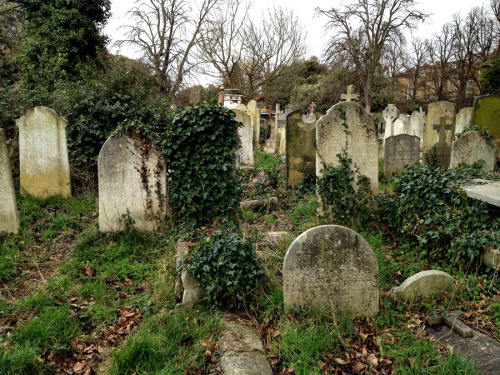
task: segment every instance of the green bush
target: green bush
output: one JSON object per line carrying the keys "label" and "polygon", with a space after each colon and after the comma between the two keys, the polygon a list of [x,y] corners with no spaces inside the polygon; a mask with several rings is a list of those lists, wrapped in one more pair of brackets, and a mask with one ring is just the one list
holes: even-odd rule
{"label": "green bush", "polygon": [[210,305],[221,307],[237,308],[245,303],[245,296],[257,286],[263,273],[260,261],[251,243],[247,242],[237,235],[217,231],[211,236],[203,238],[191,251],[185,263],[186,268],[200,283],[204,289]]}
{"label": "green bush", "polygon": [[481,85],[481,89],[483,94],[500,94],[500,58],[497,57],[487,62],[481,67],[479,79]]}
{"label": "green bush", "polygon": [[241,193],[235,168],[235,151],[239,146],[239,139],[237,129],[242,124],[237,122],[232,111],[217,104],[210,104],[204,103],[184,108],[175,114],[163,145],[165,159],[171,183],[170,190],[170,206],[175,219],[180,222],[195,226],[200,226],[219,216],[225,216],[238,209]]}
{"label": "green bush", "polygon": [[476,166],[459,169],[443,170],[436,166],[428,165],[423,167],[411,166],[404,174],[397,178],[393,193],[381,196],[379,204],[381,208],[383,223],[400,244],[410,244],[428,261],[442,261],[459,265],[464,268],[475,267],[479,262],[481,253],[489,246],[500,248],[500,217],[486,203],[468,198],[459,186],[474,177],[489,177]]}

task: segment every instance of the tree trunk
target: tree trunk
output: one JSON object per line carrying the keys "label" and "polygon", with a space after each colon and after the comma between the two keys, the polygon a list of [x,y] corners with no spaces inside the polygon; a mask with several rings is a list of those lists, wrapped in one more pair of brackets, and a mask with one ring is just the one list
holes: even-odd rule
{"label": "tree trunk", "polygon": [[372,97],[371,93],[372,89],[372,77],[369,73],[367,76],[365,80],[364,94],[365,98],[365,109],[367,113],[371,113],[372,101]]}

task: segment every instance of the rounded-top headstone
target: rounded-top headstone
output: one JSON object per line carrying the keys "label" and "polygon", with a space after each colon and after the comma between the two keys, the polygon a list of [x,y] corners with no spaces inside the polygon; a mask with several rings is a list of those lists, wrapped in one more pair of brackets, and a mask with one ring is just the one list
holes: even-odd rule
{"label": "rounded-top headstone", "polygon": [[301,234],[290,246],[286,254],[283,267],[283,289],[285,312],[300,307],[312,307],[319,310],[328,311],[342,311],[347,310],[352,318],[365,316],[372,317],[376,316],[379,310],[379,289],[378,266],[375,254],[366,240],[353,230],[338,225],[326,225],[313,228]]}

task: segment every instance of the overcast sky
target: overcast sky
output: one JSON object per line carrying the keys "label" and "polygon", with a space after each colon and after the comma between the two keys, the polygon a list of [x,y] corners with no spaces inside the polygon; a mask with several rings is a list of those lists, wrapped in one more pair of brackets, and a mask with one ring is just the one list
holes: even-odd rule
{"label": "overcast sky", "polygon": [[[320,57],[328,38],[323,29],[327,20],[325,16],[315,17],[315,8],[328,9],[340,3],[340,1],[324,0],[253,0],[253,6],[249,17],[258,17],[269,7],[276,5],[292,9],[299,19],[307,32],[307,38],[309,46],[308,56],[314,55]],[[459,12],[464,15],[474,6],[480,6],[484,4],[489,10],[489,0],[419,0],[416,9],[431,14],[428,22],[420,25],[418,29],[412,33],[422,38],[426,38],[439,31],[442,25],[452,19],[453,14]],[[111,38],[110,49],[114,54],[119,52],[111,43],[124,37],[118,27],[132,23],[125,14],[133,7],[134,0],[111,0],[112,5],[111,9],[112,15],[104,31]],[[122,49],[119,53],[134,58],[134,52],[129,49]]]}

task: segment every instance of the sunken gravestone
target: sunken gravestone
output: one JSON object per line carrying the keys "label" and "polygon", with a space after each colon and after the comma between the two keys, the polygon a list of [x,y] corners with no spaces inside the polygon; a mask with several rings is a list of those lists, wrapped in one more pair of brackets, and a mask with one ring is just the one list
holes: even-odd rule
{"label": "sunken gravestone", "polygon": [[386,140],[384,151],[384,173],[386,176],[390,176],[401,173],[406,165],[418,163],[420,158],[420,140],[417,136],[405,134],[401,134],[390,137]]}
{"label": "sunken gravestone", "polygon": [[253,135],[252,120],[247,107],[243,104],[239,104],[232,110],[235,112],[237,121],[241,122],[243,126],[238,128],[238,133],[240,140],[241,148],[236,151],[237,163],[236,163],[238,167],[254,167],[253,142]]}
{"label": "sunken gravestone", "polygon": [[66,133],[67,121],[50,108],[44,107],[36,107],[28,111],[26,115],[17,120],[16,124],[19,129],[19,148],[21,193],[41,198],[56,195],[67,197],[71,196],[69,160],[67,146]]}
{"label": "sunken gravestone", "polygon": [[423,164],[438,164],[441,168],[446,169],[449,167],[450,163],[451,151],[451,147],[447,144],[446,139],[446,130],[452,131],[453,129],[451,124],[446,124],[445,117],[439,117],[439,124],[433,124],[432,129],[438,131],[439,138],[438,142],[433,145],[426,150],[424,154],[423,160]]}
{"label": "sunken gravestone", "polygon": [[15,192],[12,177],[7,143],[4,129],[0,128],[0,232],[14,233],[18,233],[20,227]]}
{"label": "sunken gravestone", "polygon": [[394,122],[399,116],[399,111],[395,105],[393,104],[388,104],[388,106],[384,109],[383,114],[383,115],[385,122],[385,129],[384,140],[393,135],[394,135]]}
{"label": "sunken gravestone", "polygon": [[473,113],[472,125],[477,125],[481,128],[487,128],[492,135],[497,144],[500,144],[500,96],[481,96],[475,98]]}
{"label": "sunken gravestone", "polygon": [[454,127],[456,114],[456,108],[455,104],[449,102],[443,101],[438,101],[440,102],[430,103],[428,107],[428,112],[425,135],[424,140],[424,150],[434,145],[438,140],[438,133],[433,131],[432,126],[439,123],[440,117],[444,117],[446,124],[452,124],[452,129],[445,129],[450,131],[446,133],[445,141],[448,146],[452,146],[451,145],[452,138],[454,134]]}
{"label": "sunken gravestone", "polygon": [[345,227],[334,225],[323,225],[308,230],[295,239],[288,249],[284,259],[283,272],[283,285],[284,307],[286,312],[299,307],[318,309],[324,311],[342,311],[347,310],[352,318],[365,316],[374,317],[379,313],[379,289],[378,264],[374,252],[366,240],[357,233]]}
{"label": "sunken gravestone", "polygon": [[107,139],[100,152],[98,162],[99,194],[99,228],[101,232],[115,232],[123,230],[129,225],[141,232],[154,232],[164,220],[167,211],[166,192],[166,169],[164,159],[159,148],[151,145],[140,136],[134,135],[134,137],[124,136],[112,136]]}
{"label": "sunken gravestone", "polygon": [[297,110],[287,115],[286,132],[286,164],[287,186],[293,187],[301,183],[306,173],[314,175],[316,172],[316,149],[315,145],[316,135],[316,124],[317,118],[321,115],[318,113],[310,112],[306,114],[302,110]]}
{"label": "sunken gravestone", "polygon": [[492,142],[488,142],[486,138],[483,137],[479,131],[468,131],[460,136],[459,138],[452,143],[451,153],[450,168],[456,168],[461,164],[472,164],[475,162],[483,161],[482,168],[487,171],[493,171],[495,164],[495,147]]}
{"label": "sunken gravestone", "polygon": [[[316,174],[318,178],[322,177],[323,164],[334,167],[339,166],[339,159],[337,155],[346,152],[348,158],[352,160],[351,169],[358,169],[360,175],[368,177],[370,180],[372,192],[376,193],[378,186],[378,139],[377,126],[371,117],[362,106],[351,101],[338,103],[332,107],[317,121],[316,128],[316,141],[317,145],[316,164]],[[356,189],[357,176],[355,176],[354,186]]]}

